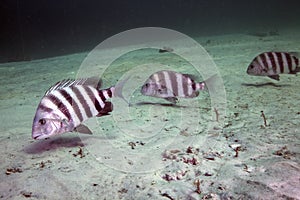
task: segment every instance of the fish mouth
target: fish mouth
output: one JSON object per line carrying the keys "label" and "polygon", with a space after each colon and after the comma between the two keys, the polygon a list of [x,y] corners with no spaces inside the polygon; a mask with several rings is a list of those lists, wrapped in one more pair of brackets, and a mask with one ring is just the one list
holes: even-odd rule
{"label": "fish mouth", "polygon": [[141,94],[145,95],[145,92],[143,87],[141,90]]}
{"label": "fish mouth", "polygon": [[141,89],[141,93],[144,95],[148,96],[148,86],[147,88],[144,84]]}
{"label": "fish mouth", "polygon": [[39,137],[42,135],[38,135],[31,137],[36,140],[40,138]]}
{"label": "fish mouth", "polygon": [[32,136],[32,137],[34,140],[38,140],[46,138],[47,138],[49,137],[45,137],[43,134],[39,134],[39,135]]}
{"label": "fish mouth", "polygon": [[246,72],[247,74],[251,74],[251,69],[250,71],[249,66]]}

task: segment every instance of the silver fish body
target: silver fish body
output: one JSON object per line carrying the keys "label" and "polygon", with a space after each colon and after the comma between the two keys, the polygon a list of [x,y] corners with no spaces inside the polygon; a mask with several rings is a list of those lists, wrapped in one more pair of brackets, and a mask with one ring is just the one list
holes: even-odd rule
{"label": "silver fish body", "polygon": [[47,90],[37,108],[32,127],[32,139],[40,139],[47,138],[54,135],[61,134],[66,132],[75,131],[88,134],[92,132],[85,126],[80,123],[91,117],[98,116],[98,117],[109,114],[112,110],[112,106],[111,102],[105,101],[114,95],[114,87],[102,90],[98,89],[99,85],[91,83],[95,79],[89,78],[91,79],[64,80],[57,83]]}
{"label": "silver fish body", "polygon": [[298,58],[294,55],[296,53],[278,52],[264,52],[255,57],[248,67],[247,70],[247,74],[257,76],[267,76],[275,80],[279,80],[279,74],[295,74],[300,71],[300,63]]}
{"label": "silver fish body", "polygon": [[199,91],[205,89],[205,82],[201,82],[197,83],[188,75],[183,74],[172,71],[165,70],[163,71],[159,71],[151,75],[146,81],[142,87],[141,92],[143,95],[161,98],[163,98],[175,104],[178,100],[177,97],[190,98],[195,97],[199,95]]}

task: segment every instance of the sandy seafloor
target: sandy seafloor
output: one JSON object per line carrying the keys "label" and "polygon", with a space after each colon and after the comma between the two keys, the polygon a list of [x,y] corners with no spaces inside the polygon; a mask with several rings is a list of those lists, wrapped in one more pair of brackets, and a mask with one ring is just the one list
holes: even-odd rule
{"label": "sandy seafloor", "polygon": [[[164,100],[141,96],[136,88],[131,98],[132,106],[115,107],[114,114],[96,119],[87,120],[86,124],[92,124],[94,135],[85,135],[74,133],[68,133],[45,140],[35,141],[31,138],[31,126],[36,107],[44,93],[51,85],[62,79],[76,77],[79,68],[87,53],[68,55],[60,57],[24,62],[1,64],[0,109],[1,114],[0,139],[1,165],[0,178],[0,199],[183,199],[300,199],[300,77],[293,75],[281,75],[281,80],[277,81],[264,77],[248,76],[245,71],[248,65],[255,56],[264,51],[300,51],[299,32],[285,31],[278,34],[241,34],[195,38],[209,52],[217,66],[225,85],[227,108],[224,126],[207,131],[209,122],[214,114],[211,110],[210,97],[207,92],[202,92],[196,99],[180,99],[178,107],[155,104],[134,104],[140,102],[169,103]],[[119,60],[103,75],[104,88],[113,85],[129,66],[133,66],[145,58],[154,62],[156,57],[142,52],[139,56],[131,55]],[[195,73],[188,67],[167,53],[162,55],[164,64],[184,73]],[[261,110],[265,114],[268,126],[264,126]],[[173,46],[163,41],[162,46]],[[174,53],[181,47],[174,47]],[[238,145],[238,156],[235,150]]]}

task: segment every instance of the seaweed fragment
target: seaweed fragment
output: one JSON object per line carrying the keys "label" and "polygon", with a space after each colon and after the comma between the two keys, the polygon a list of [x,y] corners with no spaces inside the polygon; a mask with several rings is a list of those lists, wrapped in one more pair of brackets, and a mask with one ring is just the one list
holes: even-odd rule
{"label": "seaweed fragment", "polygon": [[10,175],[14,173],[22,173],[23,172],[22,169],[18,168],[7,168],[6,171],[5,175],[6,173],[6,175]]}
{"label": "seaweed fragment", "polygon": [[136,144],[133,142],[129,142],[128,145],[132,148],[130,149],[135,149]]}
{"label": "seaweed fragment", "polygon": [[32,192],[30,192],[22,191],[21,194],[26,198],[31,198],[32,196]]}
{"label": "seaweed fragment", "polygon": [[216,117],[216,122],[219,122],[219,118],[220,114],[219,112],[215,107],[214,110]]}
{"label": "seaweed fragment", "polygon": [[263,118],[264,126],[264,127],[268,126],[267,123],[266,117],[263,111],[261,111],[261,117]]}
{"label": "seaweed fragment", "polygon": [[292,155],[293,157],[295,153],[291,152],[292,151],[288,150],[287,146],[285,146],[280,149],[274,152],[274,155],[280,156],[284,158],[285,159],[291,159]]}
{"label": "seaweed fragment", "polygon": [[159,191],[161,196],[165,197],[171,200],[174,200],[174,198],[173,198],[167,193],[163,193],[160,191]]}
{"label": "seaweed fragment", "polygon": [[81,158],[85,157],[83,150],[80,146],[79,149],[76,153],[72,154],[74,157],[75,157],[79,156]]}
{"label": "seaweed fragment", "polygon": [[201,180],[197,179],[194,181],[194,186],[195,184],[196,188],[195,192],[199,194],[201,194],[200,183],[200,181]]}
{"label": "seaweed fragment", "polygon": [[43,168],[47,165],[45,164],[52,163],[52,161],[50,160],[46,160],[48,161],[42,161],[38,164],[39,166],[39,168]]}
{"label": "seaweed fragment", "polygon": [[136,149],[134,148],[138,146],[137,145],[145,146],[144,145],[146,144],[144,142],[140,141],[132,142],[131,140],[129,143],[128,141],[128,145],[132,148],[130,149]]}

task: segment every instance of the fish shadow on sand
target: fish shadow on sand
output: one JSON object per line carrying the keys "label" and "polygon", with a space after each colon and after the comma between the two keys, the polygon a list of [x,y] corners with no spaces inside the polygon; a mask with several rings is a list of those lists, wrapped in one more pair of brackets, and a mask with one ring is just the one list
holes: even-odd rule
{"label": "fish shadow on sand", "polygon": [[25,152],[29,154],[37,154],[42,153],[46,151],[52,151],[61,148],[69,148],[76,147],[80,146],[80,147],[84,146],[84,144],[81,137],[76,136],[72,137],[68,136],[69,137],[57,137],[44,140],[37,141],[31,144],[24,149]]}
{"label": "fish shadow on sand", "polygon": [[248,86],[255,87],[265,87],[269,86],[278,87],[288,87],[292,85],[288,84],[276,84],[272,82],[269,82],[265,83],[258,83],[254,84],[250,83],[242,83],[243,86],[247,86],[250,87]]}
{"label": "fish shadow on sand", "polygon": [[138,103],[132,104],[129,106],[135,106],[133,105],[138,106],[150,105],[157,106],[171,107],[180,108],[186,108],[190,106],[177,105],[172,103],[161,103],[145,102],[140,102]]}

